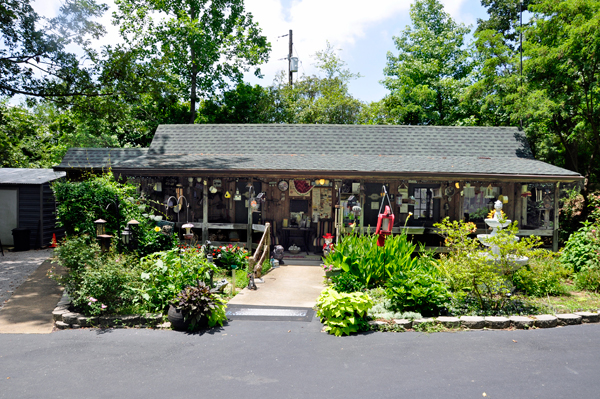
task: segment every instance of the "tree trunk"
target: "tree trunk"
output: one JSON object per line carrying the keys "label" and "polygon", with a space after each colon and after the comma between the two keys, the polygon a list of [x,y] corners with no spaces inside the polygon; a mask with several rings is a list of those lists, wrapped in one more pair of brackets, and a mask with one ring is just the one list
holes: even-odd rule
{"label": "tree trunk", "polygon": [[194,124],[196,115],[196,99],[197,93],[196,95],[197,75],[197,66],[194,59],[195,57],[195,52],[192,48],[191,52],[192,62],[191,90],[190,103],[190,124]]}
{"label": "tree trunk", "polygon": [[[191,82],[190,105],[190,124],[194,124],[196,115],[197,83],[198,67],[196,61],[196,56],[195,51],[193,45],[195,43],[190,43],[191,69],[192,67],[191,76]],[[190,7],[190,19],[195,21],[196,17],[196,11],[192,4]]]}

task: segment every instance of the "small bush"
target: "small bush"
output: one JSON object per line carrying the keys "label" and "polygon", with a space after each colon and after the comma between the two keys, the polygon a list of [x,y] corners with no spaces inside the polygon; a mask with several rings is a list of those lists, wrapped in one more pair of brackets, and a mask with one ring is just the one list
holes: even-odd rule
{"label": "small bush", "polygon": [[215,266],[209,263],[200,251],[195,248],[184,250],[176,249],[152,254],[142,259],[141,264],[141,278],[142,282],[141,295],[148,310],[160,312],[164,311],[176,295],[186,286],[196,285],[197,281],[208,282],[210,278],[210,271],[216,271]]}
{"label": "small bush", "polygon": [[424,315],[429,316],[438,314],[440,309],[444,307],[448,301],[449,295],[446,286],[441,279],[434,263],[430,260],[426,258],[422,258],[414,267],[399,272],[391,277],[387,284],[387,295],[391,302],[391,308],[396,311],[412,311],[421,313]]}
{"label": "small bush", "polygon": [[332,283],[332,287],[337,291],[341,293],[349,293],[353,292],[364,291],[366,288],[364,284],[358,280],[356,276],[350,273],[342,273],[339,275],[331,277]]}
{"label": "small bush", "polygon": [[512,279],[515,289],[529,296],[542,297],[549,295],[561,295],[566,293],[567,291],[564,285],[566,278],[570,275],[571,271],[563,266],[558,260],[556,253],[545,250],[537,250],[531,252],[531,258],[528,264],[515,272]]}
{"label": "small bush", "polygon": [[368,324],[366,320],[366,314],[373,304],[367,293],[340,293],[331,288],[327,288],[321,294],[317,301],[317,314],[325,325],[325,331],[337,336],[346,335],[356,332],[368,329]]}
{"label": "small bush", "polygon": [[132,303],[137,302],[137,293],[135,288],[139,283],[139,277],[136,269],[138,261],[129,257],[117,255],[113,257],[104,257],[102,264],[97,268],[86,269],[81,275],[81,283],[76,291],[69,291],[74,306],[88,316],[98,315],[102,313],[119,314],[122,310],[130,308]]}
{"label": "small bush", "polygon": [[580,229],[571,235],[564,248],[560,257],[560,261],[567,267],[572,267],[575,273],[588,268],[600,267],[600,225],[590,223],[586,221]]}
{"label": "small bush", "polygon": [[83,235],[78,237],[68,237],[61,241],[55,250],[56,262],[65,268],[66,274],[51,273],[59,284],[63,285],[71,297],[74,306],[86,315],[96,315],[102,313],[119,313],[123,308],[131,306],[137,299],[136,289],[139,285],[139,271],[137,258],[119,254],[113,251],[103,253],[95,240],[90,240],[88,236]]}
{"label": "small bush", "polygon": [[574,276],[574,282],[577,289],[582,290],[587,290],[596,292],[596,293],[600,291],[600,269],[594,268],[588,268],[588,269],[581,271]]}
{"label": "small bush", "polygon": [[452,315],[495,316],[526,315],[531,315],[547,313],[549,310],[544,307],[524,298],[513,298],[512,295],[497,296],[491,299],[484,297],[482,301],[474,295],[456,295],[452,298],[448,307],[448,313]]}

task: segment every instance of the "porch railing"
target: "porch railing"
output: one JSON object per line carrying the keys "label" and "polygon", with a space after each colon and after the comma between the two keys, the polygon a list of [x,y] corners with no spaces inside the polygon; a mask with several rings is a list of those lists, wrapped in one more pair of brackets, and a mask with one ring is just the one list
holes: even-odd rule
{"label": "porch railing", "polygon": [[253,255],[249,260],[248,269],[253,271],[256,277],[260,277],[262,273],[262,266],[265,259],[270,259],[270,244],[271,226],[268,222],[264,224],[265,228],[263,234],[256,250]]}

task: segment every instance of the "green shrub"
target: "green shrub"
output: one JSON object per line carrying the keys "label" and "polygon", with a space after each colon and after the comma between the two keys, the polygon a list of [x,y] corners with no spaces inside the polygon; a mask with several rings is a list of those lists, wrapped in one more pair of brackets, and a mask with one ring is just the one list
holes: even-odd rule
{"label": "green shrub", "polygon": [[76,291],[69,291],[74,306],[88,316],[98,315],[101,313],[118,314],[130,308],[132,304],[137,302],[138,293],[135,289],[139,282],[139,275],[136,269],[138,259],[117,255],[113,257],[104,257],[102,264],[97,268],[86,269],[82,274],[81,283]]}
{"label": "green shrub", "polygon": [[140,223],[134,230],[138,246],[137,252],[141,258],[151,253],[171,249],[177,244],[177,238],[173,235],[166,235],[155,231],[155,223],[142,215],[151,212],[152,208],[148,200],[137,195],[136,189],[133,185],[120,183],[115,180],[112,174],[108,173],[103,175],[91,176],[86,180],[79,182],[59,180],[53,183],[52,187],[57,201],[57,216],[58,224],[64,227],[67,235],[86,235],[90,237],[96,237],[96,228],[94,221],[98,219],[106,220],[106,233],[114,236],[113,245],[122,252],[130,251],[121,241],[121,233],[126,226],[127,222],[134,219]]}
{"label": "green shrub", "polygon": [[437,315],[440,309],[444,307],[448,301],[449,293],[444,282],[440,278],[439,273],[435,265],[431,259],[423,258],[412,267],[400,271],[389,279],[387,283],[387,295],[390,300],[392,310],[399,311],[409,311],[418,312],[427,316]]}
{"label": "green shrub", "polygon": [[587,290],[596,292],[596,293],[600,291],[600,269],[596,268],[588,268],[575,274],[574,278],[574,282],[577,289],[582,290]]}
{"label": "green shrub", "polygon": [[542,297],[549,295],[561,295],[566,293],[566,289],[564,285],[565,280],[570,275],[570,270],[566,268],[558,261],[556,253],[541,249],[532,252],[529,263],[515,272],[512,279],[515,288],[529,296]]}
{"label": "green shrub", "polygon": [[500,255],[493,261],[489,258],[490,250],[482,247],[478,241],[470,236],[477,229],[473,223],[461,221],[450,221],[447,217],[443,222],[434,225],[445,239],[445,244],[450,251],[440,257],[439,266],[450,289],[456,296],[463,297],[468,293],[477,300],[481,309],[489,305],[500,306],[505,302],[506,294],[511,293],[513,288],[511,276],[514,269],[513,257],[532,256],[531,250],[542,244],[538,236],[523,237],[519,240],[514,240],[518,231],[515,221],[504,229],[497,231],[496,235],[487,239],[488,244],[499,246]]}
{"label": "green shrub", "polygon": [[317,301],[317,314],[325,325],[325,331],[337,336],[346,335],[356,332],[365,330],[369,327],[365,317],[373,304],[367,293],[339,293],[331,288],[327,288],[321,294]]}
{"label": "green shrub", "polygon": [[448,313],[457,316],[463,315],[484,316],[530,315],[543,314],[549,312],[549,309],[532,301],[525,298],[515,298],[508,294],[501,296],[499,295],[491,298],[485,297],[481,299],[472,294],[468,294],[460,293],[453,296],[448,307]]}
{"label": "green shrub", "polygon": [[403,233],[387,238],[383,247],[377,246],[378,235],[362,235],[350,234],[342,237],[334,249],[324,260],[325,265],[332,265],[334,269],[341,269],[345,272],[355,275],[361,283],[368,287],[383,285],[389,277],[417,262],[417,258],[412,258],[412,254],[416,250],[417,246],[407,239],[407,235]]}
{"label": "green shrub", "polygon": [[210,278],[210,271],[217,271],[216,267],[208,262],[199,249],[193,248],[185,250],[176,249],[152,254],[141,259],[141,275],[142,285],[140,291],[148,310],[161,312],[165,310],[169,304],[184,287],[197,284],[197,281],[208,282]]}
{"label": "green shrub", "polygon": [[88,236],[68,237],[61,241],[55,250],[56,262],[65,268],[66,274],[51,273],[59,284],[63,285],[69,294],[75,307],[86,315],[96,315],[102,313],[118,313],[135,302],[137,297],[135,289],[139,284],[138,260],[129,256],[119,254],[114,251],[103,253],[95,240],[90,240]]}
{"label": "green shrub", "polygon": [[590,268],[600,267],[600,224],[596,224],[586,221],[580,229],[571,235],[564,248],[561,255],[560,260],[563,265],[573,268],[574,272],[578,272]]}
{"label": "green shrub", "polygon": [[364,291],[366,288],[364,284],[358,280],[356,276],[350,273],[345,273],[345,272],[331,278],[332,282],[332,287],[337,291],[341,293],[349,293],[353,292]]}
{"label": "green shrub", "polygon": [[201,281],[197,285],[185,287],[182,291],[178,293],[172,304],[181,311],[185,322],[188,323],[188,331],[194,331],[203,327],[203,320],[206,320],[207,326],[212,327],[218,325],[222,326],[224,321],[226,321],[226,312],[225,314],[226,302],[217,294],[210,293],[210,288]]}

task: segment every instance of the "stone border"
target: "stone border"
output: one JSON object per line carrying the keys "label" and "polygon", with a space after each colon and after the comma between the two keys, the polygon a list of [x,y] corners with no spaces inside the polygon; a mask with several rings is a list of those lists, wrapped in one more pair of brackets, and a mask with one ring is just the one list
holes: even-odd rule
{"label": "stone border", "polygon": [[586,312],[577,312],[570,314],[543,315],[529,316],[512,316],[508,317],[492,316],[483,317],[477,316],[471,316],[449,317],[444,316],[436,318],[424,318],[415,320],[395,319],[390,323],[383,321],[370,321],[369,324],[380,329],[384,326],[391,325],[401,327],[407,330],[421,324],[430,323],[442,326],[449,329],[454,329],[461,328],[474,330],[479,329],[506,329],[511,328],[518,329],[541,328],[551,328],[561,326],[575,325],[600,322],[600,313]]}
{"label": "stone border", "polygon": [[159,327],[165,328],[170,327],[170,323],[161,324],[164,316],[160,313],[149,313],[142,315],[128,315],[106,316],[87,317],[82,314],[70,311],[71,304],[71,300],[66,292],[63,292],[63,296],[58,303],[52,314],[55,325],[58,329],[76,329],[84,327],[116,328],[133,327],[137,328],[146,327],[154,328]]}

